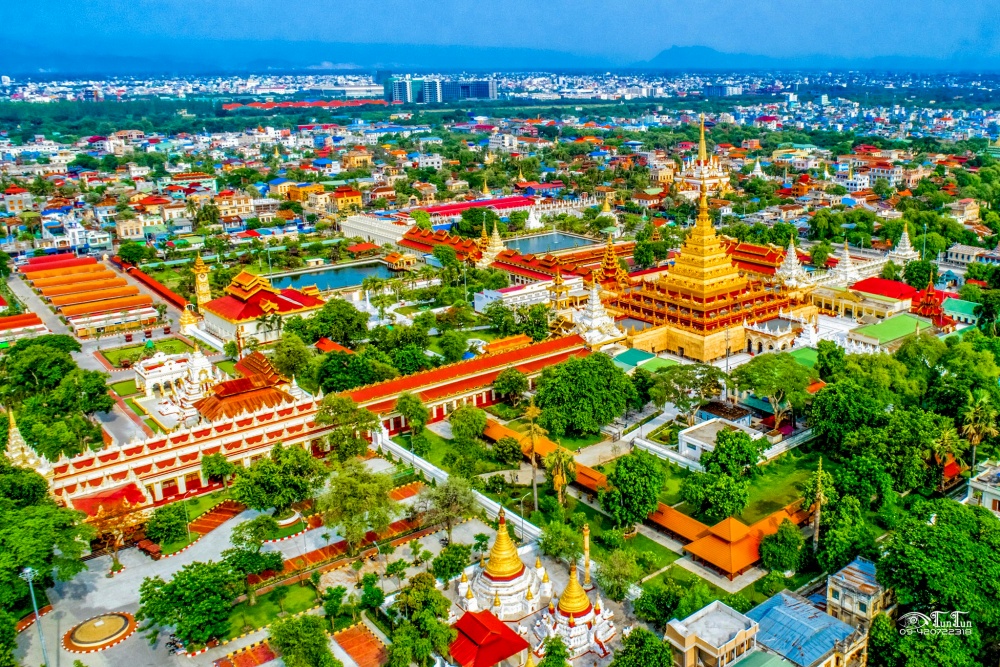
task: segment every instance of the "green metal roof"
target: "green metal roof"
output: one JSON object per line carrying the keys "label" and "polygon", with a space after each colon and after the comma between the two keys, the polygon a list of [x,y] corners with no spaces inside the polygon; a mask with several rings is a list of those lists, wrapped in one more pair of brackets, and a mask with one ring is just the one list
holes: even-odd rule
{"label": "green metal roof", "polygon": [[636,349],[630,349],[614,357],[614,361],[623,364],[634,367],[644,362],[656,358],[653,354]]}
{"label": "green metal roof", "polygon": [[818,357],[818,352],[815,348],[801,347],[793,350],[789,353],[799,364],[811,369],[814,368]]}
{"label": "green metal roof", "polygon": [[860,334],[877,338],[880,344],[884,344],[914,333],[919,325],[920,332],[932,326],[930,322],[922,318],[909,314],[904,313],[889,318],[879,323],[860,327],[853,330]]}
{"label": "green metal roof", "polygon": [[975,310],[977,303],[955,298],[946,298],[943,302],[943,309],[947,314],[956,313],[971,318],[976,318]]}
{"label": "green metal roof", "polygon": [[660,369],[679,365],[679,362],[674,360],[658,357],[657,358],[651,359],[645,362],[640,362],[639,366],[645,370],[651,372],[655,372]]}
{"label": "green metal roof", "polygon": [[758,650],[748,654],[742,659],[732,665],[732,667],[794,667],[794,664],[777,655],[763,652]]}

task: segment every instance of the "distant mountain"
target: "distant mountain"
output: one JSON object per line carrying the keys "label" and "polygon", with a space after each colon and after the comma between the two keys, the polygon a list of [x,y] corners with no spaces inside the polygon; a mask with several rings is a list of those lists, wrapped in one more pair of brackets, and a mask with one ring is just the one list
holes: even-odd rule
{"label": "distant mountain", "polygon": [[438,71],[461,70],[587,69],[610,67],[608,59],[550,50],[521,48],[496,48],[456,45],[452,46],[265,41],[177,40],[124,40],[98,45],[79,44],[73,50],[40,44],[9,43],[0,52],[0,72],[20,76],[30,75],[41,76],[159,74],[198,74],[309,70],[313,71],[363,69],[434,70]]}
{"label": "distant mountain", "polygon": [[775,57],[757,54],[741,54],[721,52],[705,46],[674,46],[661,52],[648,61],[634,64],[636,68],[697,71],[702,70],[737,70],[842,69],[903,71],[1000,71],[1000,59],[965,54],[945,59],[937,59],[924,57],[888,56],[865,58],[848,58],[830,55],[814,54],[795,57]]}

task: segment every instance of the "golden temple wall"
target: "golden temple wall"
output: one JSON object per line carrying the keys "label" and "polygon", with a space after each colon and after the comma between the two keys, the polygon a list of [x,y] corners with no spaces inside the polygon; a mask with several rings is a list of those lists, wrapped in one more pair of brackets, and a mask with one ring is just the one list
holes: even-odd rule
{"label": "golden temple wall", "polygon": [[742,325],[731,327],[728,331],[728,344],[726,330],[722,329],[706,335],[690,330],[675,327],[669,324],[664,324],[647,329],[634,335],[631,347],[652,353],[666,352],[703,362],[711,361],[725,357],[728,346],[731,354],[737,354],[743,351],[745,344],[745,331]]}

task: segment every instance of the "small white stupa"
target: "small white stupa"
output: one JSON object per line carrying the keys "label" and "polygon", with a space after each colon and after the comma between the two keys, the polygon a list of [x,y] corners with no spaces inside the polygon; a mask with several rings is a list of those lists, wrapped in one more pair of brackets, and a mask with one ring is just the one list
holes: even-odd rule
{"label": "small white stupa", "polygon": [[525,230],[530,231],[536,230],[545,228],[534,206],[529,211],[528,217],[525,223]]}
{"label": "small white stupa", "polygon": [[790,241],[789,245],[782,263],[775,273],[776,278],[789,287],[796,287],[808,282],[808,274],[801,265],[798,259],[794,241]]}
{"label": "small white stupa", "polygon": [[624,338],[625,336],[617,326],[613,318],[608,313],[600,299],[601,286],[598,280],[598,272],[595,270],[593,277],[588,301],[582,312],[575,319],[574,333],[579,334],[587,344],[590,349],[598,349],[603,346]]}
{"label": "small white stupa", "polygon": [[904,228],[898,243],[887,255],[887,259],[900,266],[905,266],[908,262],[920,259],[920,253],[913,248],[908,233],[907,226],[904,222]]}

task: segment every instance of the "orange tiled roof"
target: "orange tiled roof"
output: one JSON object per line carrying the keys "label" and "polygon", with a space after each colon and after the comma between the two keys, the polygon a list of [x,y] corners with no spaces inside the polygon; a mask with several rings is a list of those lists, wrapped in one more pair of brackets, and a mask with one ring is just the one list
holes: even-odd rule
{"label": "orange tiled roof", "polygon": [[273,408],[294,400],[290,395],[275,386],[270,378],[261,374],[218,383],[212,390],[212,394],[196,402],[194,406],[202,416],[211,421],[221,417],[233,418],[245,412],[252,412],[265,407]]}

